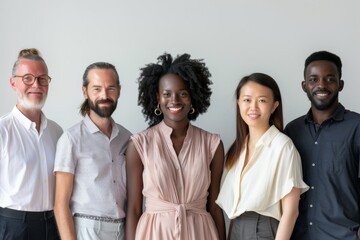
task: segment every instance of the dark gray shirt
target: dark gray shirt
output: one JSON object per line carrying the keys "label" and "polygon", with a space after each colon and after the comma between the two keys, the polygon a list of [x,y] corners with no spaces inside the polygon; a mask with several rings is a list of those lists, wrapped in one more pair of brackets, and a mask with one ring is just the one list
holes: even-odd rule
{"label": "dark gray shirt", "polygon": [[300,213],[295,226],[292,239],[299,240],[353,240],[357,239],[357,229],[359,228],[360,216],[360,211],[359,207],[360,199],[360,182],[359,178],[360,174],[359,168],[360,152],[360,115],[345,109],[340,103],[335,113],[327,120],[320,125],[315,124],[312,118],[311,109],[307,114],[292,121],[285,127],[285,132],[293,141],[301,156],[304,180],[310,187],[309,191],[305,192],[301,197],[299,209]]}

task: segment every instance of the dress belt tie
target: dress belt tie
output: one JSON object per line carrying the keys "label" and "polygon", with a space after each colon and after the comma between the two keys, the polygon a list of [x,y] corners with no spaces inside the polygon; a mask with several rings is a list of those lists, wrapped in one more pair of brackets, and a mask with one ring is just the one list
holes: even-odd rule
{"label": "dress belt tie", "polygon": [[186,219],[188,211],[203,215],[210,215],[206,210],[206,205],[207,199],[201,199],[188,203],[183,203],[179,204],[168,202],[163,200],[150,198],[148,197],[145,204],[147,213],[176,212],[176,219],[175,234],[177,239],[188,239],[187,219]]}

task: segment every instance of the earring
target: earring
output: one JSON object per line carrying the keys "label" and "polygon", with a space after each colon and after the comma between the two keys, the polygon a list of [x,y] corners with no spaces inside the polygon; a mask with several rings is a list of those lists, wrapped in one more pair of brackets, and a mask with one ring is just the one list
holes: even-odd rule
{"label": "earring", "polygon": [[189,114],[194,114],[195,113],[195,109],[191,106],[191,110],[190,110]]}
{"label": "earring", "polygon": [[162,113],[161,108],[160,110],[160,105],[158,104],[154,111],[154,113],[156,116],[160,116]]}

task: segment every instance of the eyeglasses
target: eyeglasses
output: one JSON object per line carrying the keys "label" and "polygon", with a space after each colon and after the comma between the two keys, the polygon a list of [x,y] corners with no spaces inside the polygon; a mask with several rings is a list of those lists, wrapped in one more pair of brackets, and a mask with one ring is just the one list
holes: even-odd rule
{"label": "eyeglasses", "polygon": [[48,86],[51,81],[51,77],[47,75],[46,74],[35,77],[34,75],[30,74],[26,74],[22,76],[16,76],[16,75],[13,77],[18,77],[22,78],[22,80],[24,84],[29,86],[33,85],[36,79],[38,79],[38,84],[41,86]]}

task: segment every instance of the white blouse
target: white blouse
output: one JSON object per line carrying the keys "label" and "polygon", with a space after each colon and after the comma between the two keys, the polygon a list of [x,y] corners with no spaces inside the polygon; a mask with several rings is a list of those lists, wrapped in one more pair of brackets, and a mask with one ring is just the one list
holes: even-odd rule
{"label": "white blouse", "polygon": [[226,213],[231,220],[247,211],[253,211],[265,216],[270,216],[280,221],[281,215],[281,199],[289,193],[293,187],[301,189],[301,194],[310,188],[303,182],[300,155],[289,137],[279,131],[275,126],[271,126],[257,142],[253,153],[245,167],[244,166],[246,151],[246,145],[238,160],[233,167],[226,172],[219,195],[216,202]]}

